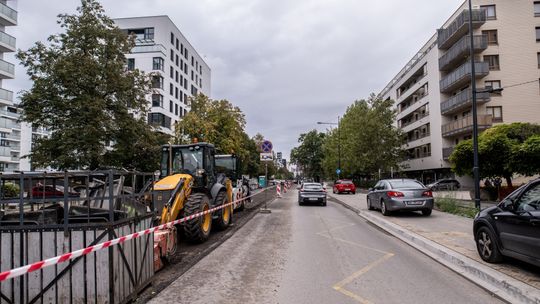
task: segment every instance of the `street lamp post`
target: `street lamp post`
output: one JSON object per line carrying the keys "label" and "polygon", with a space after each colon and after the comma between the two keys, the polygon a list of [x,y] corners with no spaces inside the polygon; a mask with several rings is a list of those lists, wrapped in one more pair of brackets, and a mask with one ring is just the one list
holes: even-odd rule
{"label": "street lamp post", "polygon": [[477,93],[483,93],[490,92],[488,93],[501,92],[504,88],[485,88],[481,90],[476,89],[475,67],[474,54],[473,20],[472,5],[472,0],[468,0],[469,12],[469,20],[468,25],[469,29],[470,47],[471,75],[472,106],[473,124],[473,169],[474,187],[475,195],[474,200],[476,209],[480,210],[481,206],[480,201],[480,188],[479,167],[478,144],[478,129],[477,106]]}
{"label": "street lamp post", "polygon": [[337,125],[338,137],[338,169],[336,173],[337,173],[337,179],[340,179],[341,167],[341,147],[340,130],[339,126],[340,122],[340,116],[338,116],[338,121],[337,123],[329,122],[317,122],[317,124],[324,125]]}

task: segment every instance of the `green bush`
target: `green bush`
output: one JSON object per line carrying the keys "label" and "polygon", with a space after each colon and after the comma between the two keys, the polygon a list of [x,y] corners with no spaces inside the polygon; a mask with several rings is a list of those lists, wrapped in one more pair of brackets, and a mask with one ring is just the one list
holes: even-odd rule
{"label": "green bush", "polygon": [[473,218],[478,211],[474,208],[463,206],[454,198],[446,196],[441,198],[436,198],[435,203],[435,207],[440,211],[466,217]]}
{"label": "green bush", "polygon": [[12,198],[19,197],[20,193],[20,189],[18,185],[11,183],[6,183],[0,188],[2,188],[1,191],[3,193],[3,197],[6,198]]}

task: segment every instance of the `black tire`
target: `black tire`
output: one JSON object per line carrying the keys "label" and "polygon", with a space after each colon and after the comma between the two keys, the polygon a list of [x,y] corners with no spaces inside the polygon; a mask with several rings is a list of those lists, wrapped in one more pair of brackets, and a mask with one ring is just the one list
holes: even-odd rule
{"label": "black tire", "polygon": [[422,211],[422,215],[426,216],[430,216],[432,212],[432,209],[423,209]]}
{"label": "black tire", "polygon": [[[210,215],[209,224],[206,224],[210,227],[204,227],[205,220],[208,220],[208,218],[204,216],[198,217],[191,220],[186,221],[184,225],[184,234],[186,238],[189,242],[197,243],[201,243],[207,240],[210,234],[212,221],[211,218],[211,213]],[[184,206],[184,216],[188,216],[210,209],[209,197],[202,193],[193,193],[189,195]]]}
{"label": "black tire", "polygon": [[351,194],[355,195],[357,193],[354,191],[350,193],[353,193]]}
{"label": "black tire", "polygon": [[327,204],[326,200],[322,202],[321,205],[323,206],[327,206]]}
{"label": "black tire", "polygon": [[381,211],[382,215],[386,216],[390,215],[390,211],[386,208],[386,204],[384,200],[382,198],[381,200]]}
{"label": "black tire", "polygon": [[480,227],[476,233],[475,239],[477,247],[478,252],[481,258],[485,261],[491,263],[498,263],[502,261],[503,257],[498,247],[493,233],[488,227],[484,226]]}
{"label": "black tire", "polygon": [[[233,206],[231,205],[216,211],[218,218],[214,220],[215,227],[219,230],[223,230],[227,229],[232,222],[233,216]],[[222,191],[217,194],[216,200],[216,207],[221,206],[228,203],[227,196],[227,191]]]}
{"label": "black tire", "polygon": [[371,200],[368,196],[367,201],[367,206],[368,210],[372,210],[376,209],[372,206],[371,201]]}

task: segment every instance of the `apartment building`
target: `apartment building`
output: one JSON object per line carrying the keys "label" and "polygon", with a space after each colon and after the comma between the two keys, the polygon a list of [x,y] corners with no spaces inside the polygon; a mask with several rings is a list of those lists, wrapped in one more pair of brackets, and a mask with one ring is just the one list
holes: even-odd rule
{"label": "apartment building", "polygon": [[21,124],[18,122],[19,116],[17,107],[14,105],[13,92],[4,88],[4,81],[15,77],[15,68],[13,64],[4,60],[4,54],[8,52],[16,52],[16,38],[6,33],[6,29],[11,26],[16,26],[18,15],[17,11],[9,6],[6,0],[0,0],[0,171],[12,172],[19,169],[21,137]]}
{"label": "apartment building", "polygon": [[[472,137],[472,91],[470,87],[471,73],[468,1],[465,1],[420,50],[416,56],[404,67],[380,93],[381,97],[396,100],[397,113],[396,125],[406,134],[407,142],[405,146],[409,158],[401,164],[405,174],[427,182],[452,175],[448,159],[456,144]],[[525,122],[540,123],[540,1],[473,0],[472,12],[476,87],[478,92],[489,88],[504,88],[502,92],[495,93],[477,92],[478,125],[480,132],[498,123]],[[470,179],[462,177],[462,182],[469,183]]]}
{"label": "apartment building", "polygon": [[172,135],[174,131],[174,124],[181,119],[190,109],[189,98],[201,93],[210,97],[211,87],[211,69],[168,16],[149,16],[147,17],[119,18],[114,20],[117,26],[128,33],[136,35],[136,45],[130,54],[126,54],[128,69],[138,69],[147,73],[152,73],[152,84],[153,92],[147,98],[151,107],[148,116],[148,123],[159,127],[161,132]]}

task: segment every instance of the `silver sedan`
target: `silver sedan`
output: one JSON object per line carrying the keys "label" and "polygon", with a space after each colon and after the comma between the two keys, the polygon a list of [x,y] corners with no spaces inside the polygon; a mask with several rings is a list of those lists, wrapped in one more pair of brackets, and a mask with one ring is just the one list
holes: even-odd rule
{"label": "silver sedan", "polygon": [[322,184],[318,183],[303,183],[299,190],[298,197],[298,201],[299,205],[307,203],[318,203],[322,205],[322,206],[326,206],[327,202],[327,193],[325,189]]}
{"label": "silver sedan", "polygon": [[380,209],[383,215],[388,215],[393,211],[421,211],[424,216],[429,216],[432,212],[434,202],[431,190],[418,181],[411,179],[389,179],[385,180],[381,180],[376,184],[374,188],[371,188],[367,196],[367,206],[369,210]]}

